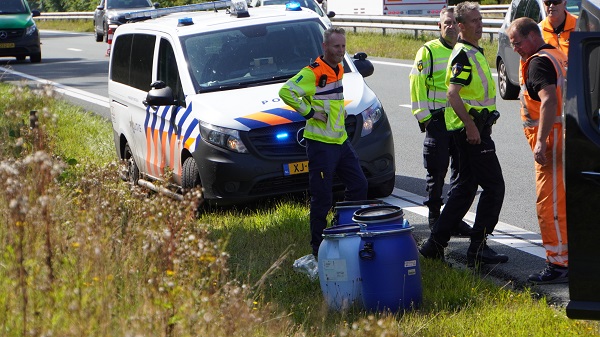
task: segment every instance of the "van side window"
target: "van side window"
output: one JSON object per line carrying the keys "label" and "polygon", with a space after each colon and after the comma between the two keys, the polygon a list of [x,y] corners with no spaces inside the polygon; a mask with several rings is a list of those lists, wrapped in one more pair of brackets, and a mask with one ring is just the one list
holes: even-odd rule
{"label": "van side window", "polygon": [[156,37],[151,35],[141,34],[130,34],[126,35],[122,35],[116,40],[112,49],[112,66],[110,74],[112,80],[144,91],[150,90],[150,86],[152,79],[152,70],[153,54]]}
{"label": "van side window", "polygon": [[600,45],[597,44],[587,47],[592,49],[590,53],[585,52],[584,54],[589,54],[589,59],[587,60],[588,70],[587,74],[589,74],[588,81],[588,89],[589,95],[585,95],[590,98],[587,103],[590,107],[589,111],[591,112],[590,120],[594,129],[600,132],[600,60]]}
{"label": "van side window", "polygon": [[111,54],[112,52],[112,60],[110,74],[112,82],[113,81],[125,84],[129,84],[129,71],[130,57],[131,45],[133,38],[133,34],[123,35],[116,39],[112,47]]}
{"label": "van side window", "polygon": [[152,82],[152,69],[154,49],[156,37],[152,35],[140,34],[135,34],[131,46],[130,80],[129,83],[131,86],[144,91],[150,90],[150,85]]}
{"label": "van side window", "polygon": [[162,81],[173,90],[174,96],[180,106],[185,106],[185,97],[178,72],[178,68],[174,52],[170,42],[165,39],[161,39],[159,48],[158,63],[158,75],[157,79]]}

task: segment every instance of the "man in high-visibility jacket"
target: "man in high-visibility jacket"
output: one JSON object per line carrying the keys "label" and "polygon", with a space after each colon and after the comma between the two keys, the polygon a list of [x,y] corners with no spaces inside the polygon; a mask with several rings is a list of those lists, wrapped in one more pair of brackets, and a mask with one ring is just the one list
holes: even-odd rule
{"label": "man in high-visibility jacket", "polygon": [[345,200],[356,201],[367,199],[368,182],[361,168],[358,156],[348,138],[345,127],[345,113],[342,77],[344,72],[342,63],[345,53],[346,40],[343,28],[329,28],[324,33],[323,50],[324,54],[285,83],[278,94],[285,103],[306,118],[306,125],[303,136],[306,140],[306,150],[309,162],[310,214],[311,244],[313,255],[317,256],[323,232],[327,225],[327,215],[333,205],[333,177],[335,173],[345,185]]}
{"label": "man in high-visibility jacket", "polygon": [[559,49],[566,55],[568,55],[569,41],[571,32],[575,31],[577,17],[573,15],[566,10],[567,0],[543,0],[547,17],[538,24],[542,32],[543,40],[547,43]]}
{"label": "man in high-visibility jacket", "polygon": [[455,14],[460,31],[460,37],[449,59],[446,78],[448,105],[445,112],[446,126],[448,130],[453,132],[454,139],[459,151],[459,172],[458,183],[452,190],[445,206],[429,238],[418,250],[426,258],[444,260],[444,249],[448,244],[453,226],[464,217],[470,208],[479,186],[483,189],[478,203],[475,221],[472,229],[470,245],[467,251],[467,265],[472,268],[484,263],[494,264],[508,262],[508,256],[497,253],[488,246],[486,241],[487,235],[491,234],[497,224],[504,197],[505,185],[500,164],[495,151],[495,145],[491,137],[491,128],[498,116],[495,101],[496,89],[490,68],[478,43],[482,36],[483,24],[478,2],[463,2],[456,5]]}
{"label": "man in high-visibility jacket", "polygon": [[[446,130],[444,114],[446,103],[446,71],[448,60],[458,37],[458,30],[453,8],[445,8],[441,10],[438,26],[440,30],[440,37],[427,42],[417,51],[413,67],[409,76],[412,111],[413,115],[418,121],[421,131],[426,133],[423,145],[423,152],[424,166],[427,171],[426,179],[428,195],[422,204],[428,207],[428,219],[430,230],[439,217],[441,208],[443,204],[443,189],[449,163],[451,168],[450,186],[454,187],[457,181],[458,173],[458,153],[451,133]],[[456,234],[469,236],[471,230],[470,226],[461,220],[457,225]]]}
{"label": "man in high-visibility jacket", "polygon": [[547,267],[540,272],[529,275],[529,281],[539,284],[558,283],[568,282],[568,251],[565,186],[563,180],[563,166],[562,162],[563,152],[562,93],[564,82],[566,76],[567,56],[555,47],[545,43],[535,21],[525,17],[515,20],[506,32],[514,49],[521,57],[521,116],[524,126],[524,133],[533,152],[535,163],[537,201],[536,201],[538,221],[542,238],[542,242],[546,250]]}

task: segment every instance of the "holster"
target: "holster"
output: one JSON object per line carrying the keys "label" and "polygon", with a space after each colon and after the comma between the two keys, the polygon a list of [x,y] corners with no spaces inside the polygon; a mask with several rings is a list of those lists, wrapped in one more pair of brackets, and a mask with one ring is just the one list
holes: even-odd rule
{"label": "holster", "polygon": [[[438,108],[440,109],[430,110],[430,112],[431,116],[429,120],[433,119],[434,118],[441,113],[442,114],[444,113],[445,109],[446,108]],[[426,132],[425,123],[423,123],[419,122],[419,125],[421,132]]]}

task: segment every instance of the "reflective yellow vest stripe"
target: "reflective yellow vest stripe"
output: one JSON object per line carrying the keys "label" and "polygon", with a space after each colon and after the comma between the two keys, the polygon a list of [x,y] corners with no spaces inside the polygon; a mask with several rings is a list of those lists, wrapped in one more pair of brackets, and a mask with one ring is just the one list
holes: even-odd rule
{"label": "reflective yellow vest stripe", "polygon": [[[460,42],[455,45],[447,65],[446,83],[448,86],[452,73],[452,61],[458,54],[461,50],[465,52],[469,60],[469,65],[464,65],[464,69],[470,69],[472,78],[470,83],[461,89],[460,94],[467,112],[472,108],[480,111],[486,108],[490,111],[496,110],[496,88],[489,65],[483,54],[476,47]],[[463,128],[464,124],[456,114],[451,106],[448,105],[445,110],[446,128],[449,130],[457,130]],[[469,72],[463,72],[464,76],[468,76]]]}
{"label": "reflective yellow vest stripe", "polygon": [[419,50],[416,55],[412,70],[409,76],[411,100],[411,106],[413,114],[420,122],[424,122],[430,118],[430,111],[440,109],[446,107],[446,94],[447,90],[446,79],[446,71],[448,59],[453,49],[448,48],[438,39],[426,43]]}
{"label": "reflective yellow vest stripe", "polygon": [[[318,61],[304,68],[297,74],[285,83],[279,91],[280,98],[289,106],[305,117],[313,110],[328,115],[326,123],[313,118],[307,120],[304,132],[304,138],[332,144],[342,144],[347,138],[345,127],[345,112],[342,80],[343,76],[343,64],[338,64],[338,74],[319,57]],[[327,76],[323,87],[319,86],[322,76]]]}

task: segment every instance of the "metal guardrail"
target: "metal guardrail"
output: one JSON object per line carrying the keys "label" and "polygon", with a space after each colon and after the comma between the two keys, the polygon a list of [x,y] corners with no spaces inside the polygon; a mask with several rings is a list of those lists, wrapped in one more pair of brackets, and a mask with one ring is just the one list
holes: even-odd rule
{"label": "metal guardrail", "polygon": [[[439,17],[411,17],[389,16],[376,16],[354,15],[337,15],[330,20],[337,26],[348,27],[352,27],[356,33],[358,28],[382,29],[385,36],[387,29],[404,30],[409,30],[414,31],[416,38],[420,31],[439,31],[437,24],[439,21]],[[483,18],[483,32],[490,35],[490,40],[493,40],[493,36],[497,33],[503,22],[503,19],[491,19]]]}
{"label": "metal guardrail", "polygon": [[[353,28],[355,32],[358,28],[369,29],[381,29],[384,35],[388,29],[413,31],[416,37],[423,31],[439,31],[438,24],[438,17],[415,17],[383,16],[347,15],[338,14],[330,20],[337,26],[348,27]],[[94,12],[44,12],[35,20],[44,20],[93,19]],[[493,41],[494,36],[502,24],[503,19],[499,19],[483,18],[483,32],[489,35],[491,41]],[[509,5],[482,5],[481,10],[482,14],[506,13],[508,9]]]}

